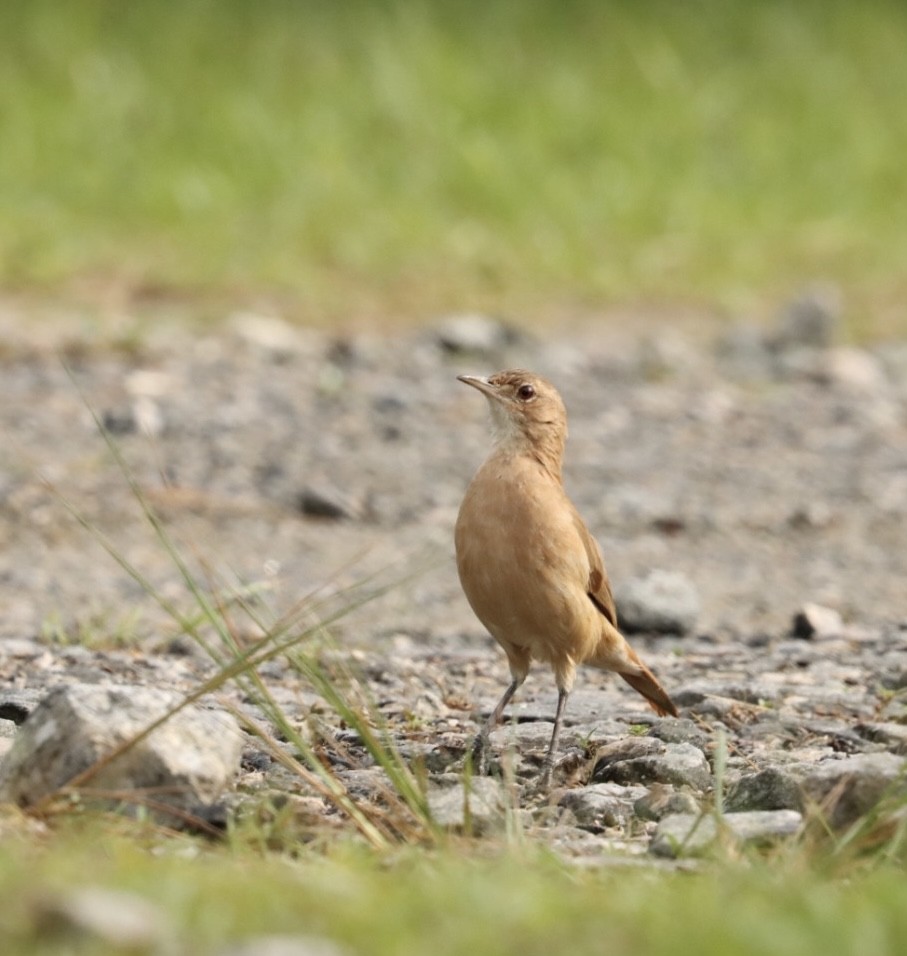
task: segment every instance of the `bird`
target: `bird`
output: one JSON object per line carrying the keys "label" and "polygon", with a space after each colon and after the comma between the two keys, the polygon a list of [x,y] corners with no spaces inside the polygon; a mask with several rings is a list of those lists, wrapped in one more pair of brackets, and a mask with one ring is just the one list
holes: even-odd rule
{"label": "bird", "polygon": [[677,709],[667,692],[620,632],[612,590],[599,547],[564,488],[562,467],[568,432],[566,406],[554,385],[543,377],[523,369],[509,369],[488,376],[458,375],[458,380],[480,391],[490,403],[494,446],[466,490],[455,525],[456,562],[460,583],[472,610],[506,653],[512,680],[470,747],[475,772],[484,773],[490,734],[499,725],[508,704],[527,677],[533,659],[551,665],[558,693],[554,724],[540,779],[542,787],[550,786],[566,706],[580,663],[615,672],[643,696],[659,716],[677,716]]}

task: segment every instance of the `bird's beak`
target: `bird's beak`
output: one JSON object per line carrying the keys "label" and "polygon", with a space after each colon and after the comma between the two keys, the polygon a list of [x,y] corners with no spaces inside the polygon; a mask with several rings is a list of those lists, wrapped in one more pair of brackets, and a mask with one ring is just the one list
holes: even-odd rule
{"label": "bird's beak", "polygon": [[491,384],[488,379],[479,376],[467,375],[458,375],[458,380],[475,388],[491,399],[506,403],[506,400],[495,385]]}

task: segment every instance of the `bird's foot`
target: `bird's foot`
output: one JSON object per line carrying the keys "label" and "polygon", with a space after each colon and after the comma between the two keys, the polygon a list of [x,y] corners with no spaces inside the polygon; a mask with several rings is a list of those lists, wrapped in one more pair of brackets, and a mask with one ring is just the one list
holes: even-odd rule
{"label": "bird's foot", "polygon": [[551,788],[553,769],[554,771],[554,760],[546,758],[542,766],[541,774],[538,779],[538,789],[543,792],[547,792]]}
{"label": "bird's foot", "polygon": [[558,758],[548,754],[543,762],[537,784],[539,791],[544,792],[550,790],[556,776],[559,781],[572,777],[581,768],[585,761],[585,757],[582,751],[577,748],[572,748]]}
{"label": "bird's foot", "polygon": [[471,761],[472,773],[477,776],[483,776],[487,774],[488,770],[488,740],[483,734],[479,734],[473,741],[469,753],[469,757]]}

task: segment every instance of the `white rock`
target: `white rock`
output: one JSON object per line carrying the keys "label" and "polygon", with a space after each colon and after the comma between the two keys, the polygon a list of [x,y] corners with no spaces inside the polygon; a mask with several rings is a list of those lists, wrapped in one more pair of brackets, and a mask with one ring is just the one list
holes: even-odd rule
{"label": "white rock", "polygon": [[[13,747],[0,766],[0,799],[24,806],[32,805],[65,786],[119,746],[131,740],[183,699],[179,693],[137,686],[75,685],[56,688],[39,704],[19,730]],[[239,770],[242,737],[235,719],[230,715],[189,704],[151,733],[118,755],[83,782],[86,798],[92,789],[123,794],[122,801],[138,807],[146,799],[189,814],[214,803]]]}
{"label": "white rock", "polygon": [[462,314],[451,316],[442,321],[437,328],[438,339],[443,348],[455,353],[471,352],[479,354],[493,352],[511,343],[514,337],[514,332],[497,319],[480,314]]}
{"label": "white rock", "polygon": [[818,638],[833,638],[838,636],[842,633],[844,625],[841,616],[836,610],[814,603],[807,603],[794,615],[793,624],[793,632],[795,636],[807,639]]}
{"label": "white rock", "polygon": [[239,312],[230,317],[230,324],[233,330],[244,342],[276,358],[288,357],[305,350],[305,337],[302,331],[282,318],[249,312]]}
{"label": "white rock", "polygon": [[879,360],[870,353],[853,347],[839,347],[828,350],[823,356],[820,374],[824,381],[833,386],[857,393],[870,395],[882,392],[887,388],[887,377]]}

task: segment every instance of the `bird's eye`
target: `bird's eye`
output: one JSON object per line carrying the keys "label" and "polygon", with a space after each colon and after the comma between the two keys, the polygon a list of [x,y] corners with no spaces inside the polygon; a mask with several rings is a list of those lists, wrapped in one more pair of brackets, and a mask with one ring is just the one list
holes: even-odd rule
{"label": "bird's eye", "polygon": [[536,396],[536,389],[530,384],[527,383],[520,386],[517,392],[518,397],[523,401],[528,401]]}

